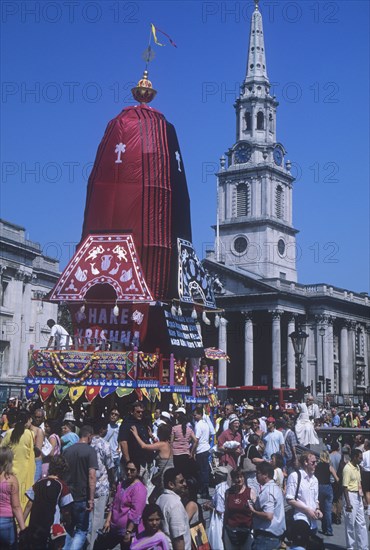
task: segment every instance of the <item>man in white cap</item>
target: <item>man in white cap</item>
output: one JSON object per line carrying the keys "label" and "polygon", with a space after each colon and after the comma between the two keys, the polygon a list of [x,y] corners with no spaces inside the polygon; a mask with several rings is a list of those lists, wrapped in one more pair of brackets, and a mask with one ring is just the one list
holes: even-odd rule
{"label": "man in white cap", "polygon": [[234,414],[229,416],[229,428],[223,431],[218,438],[218,449],[222,454],[220,460],[220,464],[229,466],[234,470],[237,466],[238,458],[242,454],[241,435],[239,431],[240,423],[238,416]]}

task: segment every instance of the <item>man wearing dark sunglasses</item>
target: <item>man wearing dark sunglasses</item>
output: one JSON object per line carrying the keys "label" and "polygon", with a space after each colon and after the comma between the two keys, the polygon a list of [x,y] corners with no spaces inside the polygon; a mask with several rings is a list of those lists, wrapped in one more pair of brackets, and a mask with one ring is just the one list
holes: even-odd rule
{"label": "man wearing dark sunglasses", "polygon": [[306,548],[309,541],[310,537],[314,536],[317,530],[317,520],[322,518],[323,515],[319,508],[318,493],[318,481],[315,475],[317,460],[316,456],[308,451],[299,456],[299,472],[295,471],[290,474],[288,478],[286,490],[286,500],[294,508],[294,522],[292,531],[294,545]]}
{"label": "man wearing dark sunglasses", "polygon": [[144,408],[141,402],[137,401],[132,406],[131,412],[122,423],[119,430],[118,440],[122,453],[122,461],[125,465],[130,461],[140,464],[141,468],[140,475],[144,475],[148,463],[152,461],[153,452],[142,450],[136,439],[131,432],[131,427],[135,426],[141,440],[145,443],[150,443],[150,439],[148,427],[143,420]]}

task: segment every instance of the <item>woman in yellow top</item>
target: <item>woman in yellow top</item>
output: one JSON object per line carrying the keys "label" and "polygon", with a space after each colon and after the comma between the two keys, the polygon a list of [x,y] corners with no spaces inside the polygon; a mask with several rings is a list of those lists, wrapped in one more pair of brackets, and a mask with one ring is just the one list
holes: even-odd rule
{"label": "woman in yellow top", "polygon": [[14,455],[13,464],[13,472],[18,481],[19,487],[19,493],[21,506],[23,510],[28,500],[24,493],[34,485],[35,466],[34,439],[30,429],[31,423],[31,414],[27,411],[20,411],[17,413],[15,425],[13,429],[8,430],[1,443],[1,447],[6,446],[10,447]]}

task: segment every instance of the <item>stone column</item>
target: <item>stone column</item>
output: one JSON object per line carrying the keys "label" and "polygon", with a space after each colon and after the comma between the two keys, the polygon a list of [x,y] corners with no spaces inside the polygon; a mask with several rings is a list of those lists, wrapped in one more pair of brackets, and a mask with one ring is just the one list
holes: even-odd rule
{"label": "stone column", "polygon": [[282,310],[275,310],[271,312],[272,314],[272,384],[273,388],[281,388],[281,324],[280,326],[281,320]]}
{"label": "stone column", "polygon": [[328,335],[327,336],[327,348],[328,352],[327,361],[327,370],[326,368],[327,373],[326,377],[331,380],[331,393],[336,393],[335,383],[334,368],[334,338],[333,323],[335,318],[330,316],[328,319],[327,328]]}
{"label": "stone column", "polygon": [[295,331],[295,315],[291,315],[288,321],[287,351],[287,383],[289,388],[296,388],[296,362],[293,344],[291,338],[288,336]]}
{"label": "stone column", "polygon": [[[219,331],[219,338],[218,347],[227,353],[227,320],[222,316],[220,320]],[[227,359],[222,359],[218,361],[218,385],[223,386],[227,386]]]}
{"label": "stone column", "polygon": [[356,349],[356,344],[355,340],[356,336],[356,322],[352,321],[349,321],[348,326],[349,330],[348,335],[349,336],[348,341],[348,363],[349,373],[348,377],[349,389],[349,393],[352,394],[354,393],[355,384],[354,382],[356,379],[356,363],[355,359]]}
{"label": "stone column", "polygon": [[370,329],[370,325],[366,325],[363,332],[364,338],[364,349],[365,371],[365,383],[367,388],[370,384],[370,374],[369,370],[370,366],[369,353],[369,341]]}
{"label": "stone column", "polygon": [[247,311],[243,311],[242,314],[244,318],[244,378],[244,386],[253,386],[253,337],[253,330],[252,313]]}
{"label": "stone column", "polygon": [[339,366],[340,386],[340,390],[339,388],[341,394],[349,394],[349,370],[348,347],[348,326],[347,322],[343,322],[341,329],[340,336],[340,357]]}

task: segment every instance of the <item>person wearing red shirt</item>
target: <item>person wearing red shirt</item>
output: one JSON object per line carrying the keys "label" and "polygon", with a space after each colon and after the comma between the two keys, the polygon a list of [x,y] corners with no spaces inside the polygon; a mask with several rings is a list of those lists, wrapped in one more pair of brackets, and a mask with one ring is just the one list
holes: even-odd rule
{"label": "person wearing red shirt", "polygon": [[230,466],[234,469],[237,467],[238,459],[242,452],[241,439],[241,435],[239,431],[240,423],[238,416],[234,414],[229,416],[229,428],[222,432],[218,439],[218,449],[222,454],[220,461],[220,465]]}

